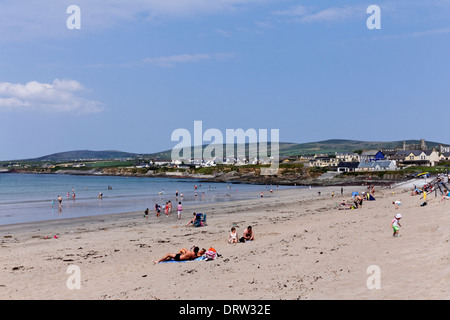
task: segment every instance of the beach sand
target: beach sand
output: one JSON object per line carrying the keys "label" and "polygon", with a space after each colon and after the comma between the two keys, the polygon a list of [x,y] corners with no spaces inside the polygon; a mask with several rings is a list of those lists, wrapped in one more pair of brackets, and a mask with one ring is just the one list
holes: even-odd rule
{"label": "beach sand", "polygon": [[[428,195],[428,206],[420,207],[420,196],[409,196],[409,188],[404,185],[394,189],[376,188],[375,201],[365,201],[361,210],[339,210],[337,206],[343,199],[350,200],[352,191],[365,191],[364,187],[344,187],[344,196],[340,196],[340,187],[329,187],[266,192],[262,200],[257,192],[254,200],[233,201],[225,203],[186,207],[181,220],[176,220],[176,211],[168,219],[163,212],[158,221],[152,211],[148,219],[143,218],[143,212],[0,227],[0,299],[146,299],[207,300],[303,299],[450,299],[450,229],[450,201],[440,202],[440,196]],[[205,248],[214,247],[221,256],[217,260],[194,262],[153,264],[167,253],[175,253],[181,248],[189,248],[194,245]],[[248,243],[228,244],[227,239],[231,227],[235,226],[240,237],[248,224],[253,227],[256,240]],[[184,226],[194,211],[207,213],[207,226],[198,228]],[[67,282],[72,275],[67,267],[75,265],[80,272],[80,289],[68,289]],[[400,237],[392,237],[391,221],[396,213],[402,213]],[[397,211],[392,203],[400,199],[403,203]],[[373,270],[379,270],[379,277],[374,280]],[[379,289],[371,287],[370,284],[379,284]]]}

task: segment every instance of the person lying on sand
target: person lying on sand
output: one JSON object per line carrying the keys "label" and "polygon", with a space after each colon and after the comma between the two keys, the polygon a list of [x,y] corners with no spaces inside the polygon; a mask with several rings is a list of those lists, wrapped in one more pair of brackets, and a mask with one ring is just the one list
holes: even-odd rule
{"label": "person lying on sand", "polygon": [[[194,252],[195,246],[194,246],[190,249],[192,250],[189,250],[185,248],[180,249],[178,252],[178,253],[183,254],[185,254],[189,252]],[[197,257],[201,257],[204,253],[205,255],[206,250],[207,249],[203,248],[196,253]]]}
{"label": "person lying on sand", "polygon": [[186,250],[185,253],[179,253],[173,254],[171,253],[167,254],[159,260],[158,261],[154,261],[155,264],[158,263],[171,260],[180,261],[193,260],[197,258],[198,257],[197,255],[199,251],[199,247],[194,247],[193,251]]}

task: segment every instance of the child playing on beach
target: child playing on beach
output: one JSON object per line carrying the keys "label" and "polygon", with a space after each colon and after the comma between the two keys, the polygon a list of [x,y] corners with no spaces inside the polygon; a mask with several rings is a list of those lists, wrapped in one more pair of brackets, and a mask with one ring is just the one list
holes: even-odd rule
{"label": "child playing on beach", "polygon": [[397,214],[391,222],[391,226],[393,229],[393,235],[394,237],[398,237],[399,235],[399,229],[401,226],[399,222],[399,221],[401,218],[401,213]]}
{"label": "child playing on beach", "polygon": [[229,236],[228,242],[231,243],[238,243],[238,236],[236,230],[236,228],[234,227],[232,227]]}
{"label": "child playing on beach", "polygon": [[401,201],[399,200],[396,201],[391,203],[395,205],[396,209],[399,209],[400,204],[401,206]]}

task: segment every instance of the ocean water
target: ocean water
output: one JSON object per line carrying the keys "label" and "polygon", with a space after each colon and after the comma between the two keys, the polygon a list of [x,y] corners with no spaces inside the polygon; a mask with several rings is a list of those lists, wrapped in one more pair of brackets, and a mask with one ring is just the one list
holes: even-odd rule
{"label": "ocean water", "polygon": [[[155,203],[161,205],[170,200],[173,206],[172,214],[176,213],[176,206],[179,200],[185,205],[208,202],[218,202],[259,197],[261,192],[267,192],[271,189],[279,189],[296,188],[287,186],[271,186],[244,184],[218,183],[182,179],[131,177],[67,175],[51,174],[26,174],[0,173],[0,225],[29,222],[128,212],[143,212],[147,207],[153,215]],[[62,197],[62,206],[60,207],[57,199],[58,195]],[[175,195],[176,191],[184,196],[177,199]],[[103,193],[103,198],[99,199],[99,193]],[[164,216],[164,210],[160,213]]]}

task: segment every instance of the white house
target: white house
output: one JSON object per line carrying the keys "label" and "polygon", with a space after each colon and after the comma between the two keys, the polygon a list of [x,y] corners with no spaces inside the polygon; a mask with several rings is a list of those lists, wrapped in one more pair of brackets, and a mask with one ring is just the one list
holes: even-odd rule
{"label": "white house", "polygon": [[396,164],[396,160],[381,161],[383,160],[379,161],[361,162],[360,162],[356,171],[362,172],[383,171],[394,171],[398,169]]}
{"label": "white house", "polygon": [[340,162],[359,162],[360,160],[360,156],[358,153],[348,152],[337,152],[335,153],[336,159]]}

